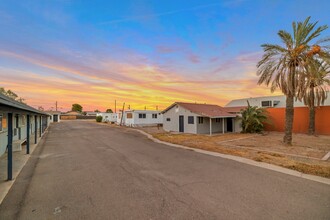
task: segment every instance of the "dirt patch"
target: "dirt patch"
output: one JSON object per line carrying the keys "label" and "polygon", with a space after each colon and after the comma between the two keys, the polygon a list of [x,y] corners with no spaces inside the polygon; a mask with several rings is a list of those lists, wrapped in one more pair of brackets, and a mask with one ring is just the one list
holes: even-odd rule
{"label": "dirt patch", "polygon": [[172,143],[200,149],[243,157],[280,166],[309,174],[330,178],[330,161],[322,161],[321,159],[326,153],[330,151],[330,136],[318,136],[318,137],[299,134],[294,135],[294,141],[292,146],[287,146],[282,143],[283,134],[276,132],[272,132],[265,135],[231,133],[211,136],[207,135],[181,134],[176,134],[164,132],[149,132],[156,138],[160,140]]}

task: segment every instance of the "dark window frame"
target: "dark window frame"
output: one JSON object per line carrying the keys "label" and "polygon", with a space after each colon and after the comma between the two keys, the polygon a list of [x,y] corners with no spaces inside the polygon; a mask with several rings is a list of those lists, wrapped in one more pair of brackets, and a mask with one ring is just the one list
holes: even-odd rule
{"label": "dark window frame", "polygon": [[139,113],[139,119],[146,119],[146,113]]}
{"label": "dark window frame", "polygon": [[166,121],[171,121],[171,118],[166,118]]}
{"label": "dark window frame", "polygon": [[[272,107],[272,101],[270,100],[263,100],[265,101],[261,101],[261,107]],[[265,102],[266,105],[264,105]]]}
{"label": "dark window frame", "polygon": [[194,116],[188,116],[188,124],[194,124]]}
{"label": "dark window frame", "polygon": [[157,119],[158,117],[157,113],[153,113],[152,115],[152,119]]}
{"label": "dark window frame", "polygon": [[198,117],[198,122],[199,124],[203,124],[204,120],[202,119],[205,117]]}

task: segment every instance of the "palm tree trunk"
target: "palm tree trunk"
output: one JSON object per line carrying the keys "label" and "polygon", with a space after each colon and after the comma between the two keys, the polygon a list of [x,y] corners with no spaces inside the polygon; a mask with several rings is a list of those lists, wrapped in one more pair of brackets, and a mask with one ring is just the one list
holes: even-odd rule
{"label": "palm tree trunk", "polygon": [[294,110],[294,97],[291,93],[287,95],[286,99],[286,103],[285,128],[285,134],[283,140],[284,143],[290,145],[292,145],[292,130],[293,126]]}
{"label": "palm tree trunk", "polygon": [[314,103],[315,105],[314,100],[315,100],[314,93],[314,88],[311,88],[310,93],[310,98],[309,115],[309,129],[308,134],[310,135],[314,135],[315,133],[315,108]]}

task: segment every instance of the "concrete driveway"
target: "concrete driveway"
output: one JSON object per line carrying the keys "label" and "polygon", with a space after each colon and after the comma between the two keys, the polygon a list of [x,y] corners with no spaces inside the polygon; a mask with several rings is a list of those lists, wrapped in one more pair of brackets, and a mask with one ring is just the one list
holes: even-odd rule
{"label": "concrete driveway", "polygon": [[187,150],[175,148],[152,142],[142,135],[127,128],[115,128],[84,121],[67,121],[51,125],[49,131],[28,162],[0,207],[0,219],[330,219],[330,186],[324,184],[252,166],[229,160],[197,153]]}

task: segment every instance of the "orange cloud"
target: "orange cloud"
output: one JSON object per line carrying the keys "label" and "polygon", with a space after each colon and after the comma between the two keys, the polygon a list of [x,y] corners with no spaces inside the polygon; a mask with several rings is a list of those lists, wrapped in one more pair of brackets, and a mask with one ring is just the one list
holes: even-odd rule
{"label": "orange cloud", "polygon": [[[1,87],[10,88],[26,99],[27,103],[35,107],[42,106],[47,109],[53,108],[57,100],[59,104],[60,110],[65,111],[70,109],[73,103],[79,103],[83,106],[85,110],[104,110],[108,108],[114,108],[114,99],[120,105],[124,102],[132,108],[138,109],[142,109],[146,106],[149,109],[154,109],[157,105],[161,109],[166,107],[176,101],[211,103],[223,105],[233,99],[266,95],[270,95],[269,88],[256,85],[257,78],[253,73],[253,69],[248,66],[243,74],[244,78],[238,79],[230,79],[217,76],[208,75],[201,80],[195,77],[169,71],[156,65],[141,63],[134,64],[117,62],[111,59],[99,60],[87,60],[93,63],[93,67],[87,62],[83,64],[70,62],[57,57],[45,56],[28,51],[29,55],[15,53],[11,51],[0,51],[0,56],[5,56],[18,61],[22,61],[37,67],[43,68],[47,74],[41,74],[37,72],[16,69],[0,68]],[[251,62],[250,57],[239,57],[240,62]]]}

